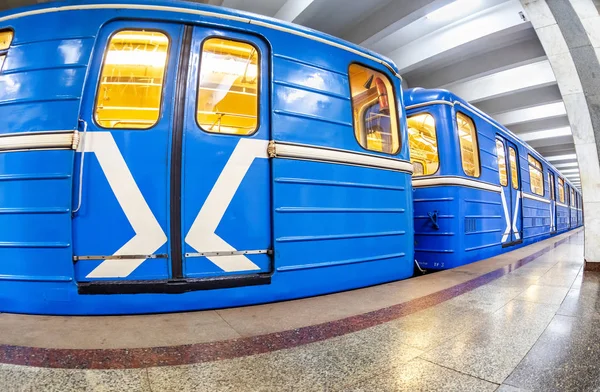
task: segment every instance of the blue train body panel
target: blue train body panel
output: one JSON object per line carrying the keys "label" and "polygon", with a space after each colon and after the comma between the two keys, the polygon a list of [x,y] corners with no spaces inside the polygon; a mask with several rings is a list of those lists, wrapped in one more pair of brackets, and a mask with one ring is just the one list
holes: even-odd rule
{"label": "blue train body panel", "polygon": [[[400,77],[391,61],[342,40],[280,21],[214,7],[171,1],[152,2],[133,0],[124,5],[115,1],[69,1],[0,13],[0,33],[9,29],[15,33],[9,48],[0,48],[0,115],[3,120],[0,147],[0,311],[47,314],[126,314],[218,308],[283,300],[346,290],[409,277],[413,271],[413,212],[411,174]],[[258,96],[255,130],[246,135],[221,133],[221,120],[232,114],[221,111],[213,124],[201,126],[198,119],[204,108],[196,106],[203,80],[204,45],[213,38],[248,44],[257,54],[255,89],[232,90],[237,94]],[[388,77],[395,94],[400,150],[394,155],[362,148],[355,135],[349,72],[350,64],[359,64]],[[163,79],[127,80],[128,74],[102,75],[103,63],[133,65],[110,44],[119,32],[153,31],[166,39]],[[146,89],[161,87],[157,118],[150,127],[116,126],[109,128],[99,121],[96,105],[116,87],[99,88],[100,83]],[[231,86],[226,77],[219,84],[206,87],[214,97]],[[381,100],[366,111],[369,116],[379,116]],[[239,64],[231,63],[221,73],[233,72]],[[241,84],[248,83],[248,61]],[[114,114],[124,109],[115,104]]]}
{"label": "blue train body panel", "polygon": [[[407,118],[428,113],[435,119],[439,168],[435,173],[413,177],[415,241],[415,257],[421,267],[430,270],[448,269],[494,256],[580,226],[584,217],[580,208],[567,204],[569,200],[561,200],[557,190],[553,196],[549,189],[556,190],[559,186],[559,172],[534,150],[493,119],[450,92],[443,90],[418,89],[405,90],[404,99],[407,110]],[[457,123],[457,113],[462,113],[472,120],[476,130],[480,176],[470,176],[463,170]],[[498,159],[498,145],[502,146],[503,153],[507,156],[514,150],[515,171],[507,170],[505,184],[501,183]],[[530,157],[539,162],[541,168],[542,195],[530,179]],[[567,193],[570,186],[565,178],[560,180],[565,182],[564,197],[568,199]],[[551,189],[549,181],[555,181]],[[579,193],[575,192],[579,201]]]}

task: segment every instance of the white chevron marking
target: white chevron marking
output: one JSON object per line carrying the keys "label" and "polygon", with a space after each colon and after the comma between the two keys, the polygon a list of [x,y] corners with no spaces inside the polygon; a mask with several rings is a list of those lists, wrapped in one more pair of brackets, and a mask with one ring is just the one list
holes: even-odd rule
{"label": "white chevron marking", "polygon": [[[86,149],[82,153],[91,152],[95,154],[113,192],[124,213],[136,234],[124,245],[113,254],[116,255],[151,255],[167,242],[167,237],[144,198],[131,173],[111,133],[107,132],[86,132],[84,143],[79,143]],[[127,277],[146,260],[144,259],[126,259],[122,260],[105,260],[87,275],[87,278],[112,278]]]}
{"label": "white chevron marking", "polygon": [[516,193],[517,197],[516,199],[515,208],[513,212],[513,217],[512,228],[513,232],[515,235],[516,240],[520,240],[520,236],[519,231],[516,225],[517,221],[517,218],[519,214],[519,206],[521,197],[521,193],[522,192],[518,191]]}
{"label": "white chevron marking", "polygon": [[502,243],[506,242],[511,231],[511,225],[507,203],[504,190],[502,190],[501,193],[501,197],[504,213],[505,220],[506,224],[506,228],[503,236],[501,240]]}
{"label": "white chevron marking", "polygon": [[[268,140],[241,139],[238,143],[204,203],[185,238],[185,242],[199,252],[237,251],[236,249],[218,236],[215,232],[246,174],[255,158],[268,158],[267,152]],[[244,255],[231,255],[229,256],[209,256],[208,259],[220,268],[227,272],[254,270],[261,269]]]}

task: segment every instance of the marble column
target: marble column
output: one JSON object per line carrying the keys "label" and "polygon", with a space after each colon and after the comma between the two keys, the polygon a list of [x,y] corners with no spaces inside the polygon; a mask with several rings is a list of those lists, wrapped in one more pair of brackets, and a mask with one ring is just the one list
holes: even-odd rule
{"label": "marble column", "polygon": [[600,270],[600,163],[598,158],[600,154],[600,14],[593,0],[520,0],[543,46],[554,72],[567,112],[573,135],[580,173],[585,215],[585,270]]}

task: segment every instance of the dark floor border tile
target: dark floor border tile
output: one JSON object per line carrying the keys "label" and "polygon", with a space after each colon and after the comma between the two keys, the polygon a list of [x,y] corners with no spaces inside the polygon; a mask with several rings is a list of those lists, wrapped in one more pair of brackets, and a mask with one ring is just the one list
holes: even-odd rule
{"label": "dark floor border tile", "polygon": [[590,262],[586,260],[584,263],[584,271],[600,271],[600,262]]}
{"label": "dark floor border tile", "polygon": [[54,349],[4,345],[0,345],[0,363],[18,365],[53,368],[80,369],[114,369],[141,368],[161,366],[174,366],[230,359],[291,348],[332,338],[355,332],[403,317],[436,305],[475,289],[503,276],[525,265],[569,240],[577,232],[515,262],[465,282],[429,295],[368,313],[357,315],[334,321],[281,332],[262,335],[215,342],[163,347],[123,349]]}

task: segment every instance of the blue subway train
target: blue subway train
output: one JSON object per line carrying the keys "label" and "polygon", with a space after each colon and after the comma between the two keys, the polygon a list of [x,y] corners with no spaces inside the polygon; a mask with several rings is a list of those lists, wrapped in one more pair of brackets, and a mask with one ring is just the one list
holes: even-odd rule
{"label": "blue subway train", "polygon": [[280,21],[225,9],[177,1],[114,1],[106,0],[51,3],[0,13],[0,234],[0,312],[48,314],[125,314],[216,308],[268,302],[334,292],[406,278],[413,274],[412,172],[400,76],[391,60],[331,36]]}
{"label": "blue subway train", "polygon": [[415,245],[415,258],[420,267],[427,270],[442,270],[488,258],[578,227],[583,224],[582,200],[579,191],[536,151],[492,118],[447,90],[414,88],[404,91],[404,102],[406,106],[411,160],[414,166],[413,178]]}

